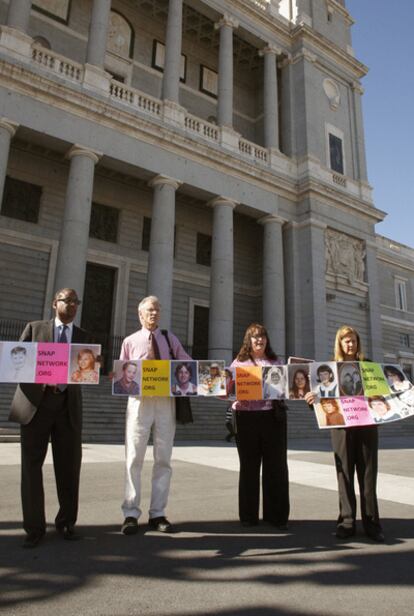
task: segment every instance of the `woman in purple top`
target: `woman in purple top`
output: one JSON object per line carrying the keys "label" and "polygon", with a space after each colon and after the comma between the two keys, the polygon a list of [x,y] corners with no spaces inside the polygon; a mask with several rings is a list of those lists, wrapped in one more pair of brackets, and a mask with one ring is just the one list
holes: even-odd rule
{"label": "woman in purple top", "polygon": [[[286,530],[289,513],[289,494],[287,456],[287,430],[286,407],[283,401],[261,400],[252,401],[236,400],[233,405],[236,421],[236,440],[240,463],[239,488],[239,517],[243,526],[253,526],[258,524],[259,516],[260,486],[260,469],[262,468],[263,520],[282,530]],[[271,347],[266,328],[258,323],[253,323],[246,330],[241,348],[231,366],[268,366],[280,363]]]}

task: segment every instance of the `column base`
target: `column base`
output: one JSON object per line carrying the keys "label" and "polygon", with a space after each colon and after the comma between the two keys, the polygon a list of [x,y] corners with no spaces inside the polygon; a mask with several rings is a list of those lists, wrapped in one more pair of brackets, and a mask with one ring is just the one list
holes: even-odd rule
{"label": "column base", "polygon": [[98,67],[87,63],[84,66],[83,87],[88,90],[99,91],[99,92],[109,96],[110,90],[110,85],[111,77],[109,73]]}
{"label": "column base", "polygon": [[220,142],[223,147],[227,149],[231,150],[235,152],[239,152],[239,144],[240,134],[236,132],[233,128],[226,126],[220,126]]}
{"label": "column base", "polygon": [[184,128],[185,124],[185,119],[186,109],[177,103],[166,98],[163,102],[163,119],[166,123],[170,124]]}
{"label": "column base", "polygon": [[32,46],[33,40],[31,37],[17,29],[6,26],[1,26],[0,37],[0,47],[2,47],[17,57],[32,58]]}

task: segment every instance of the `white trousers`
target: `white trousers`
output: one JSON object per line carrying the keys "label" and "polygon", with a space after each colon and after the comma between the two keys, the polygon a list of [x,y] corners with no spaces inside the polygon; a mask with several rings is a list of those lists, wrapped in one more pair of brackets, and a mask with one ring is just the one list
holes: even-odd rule
{"label": "white trousers", "polygon": [[142,398],[129,397],[127,406],[125,443],[126,451],[125,499],[122,505],[122,510],[125,518],[130,517],[139,518],[142,512],[140,508],[141,494],[141,475],[146,450],[151,431],[153,429],[153,453],[154,461],[152,473],[152,489],[149,513],[149,518],[164,516],[168,498],[172,473],[171,460],[176,423],[175,416],[175,401],[171,398],[152,397]]}

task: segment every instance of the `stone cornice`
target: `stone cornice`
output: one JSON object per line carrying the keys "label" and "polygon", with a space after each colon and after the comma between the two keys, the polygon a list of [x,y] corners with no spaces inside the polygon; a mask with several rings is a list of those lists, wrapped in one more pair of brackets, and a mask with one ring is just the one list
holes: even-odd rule
{"label": "stone cornice", "polygon": [[347,53],[328,39],[305,24],[303,24],[296,27],[292,32],[292,39],[293,43],[300,41],[309,43],[326,57],[331,57],[338,64],[344,67],[346,71],[352,74],[357,79],[364,77],[368,72],[368,68],[363,64]]}
{"label": "stone cornice", "polygon": [[315,196],[325,201],[329,200],[329,202],[334,203],[336,207],[345,211],[349,214],[350,210],[356,215],[362,217],[367,220],[372,224],[376,224],[382,221],[385,217],[386,213],[353,198],[345,193],[332,189],[331,187],[316,181],[311,178],[304,180],[299,187],[298,201],[309,196]]}

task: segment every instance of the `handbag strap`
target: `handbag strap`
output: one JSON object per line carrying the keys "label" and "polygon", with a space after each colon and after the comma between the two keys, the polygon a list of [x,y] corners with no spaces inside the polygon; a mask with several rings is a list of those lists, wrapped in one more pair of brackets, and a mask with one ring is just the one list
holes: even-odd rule
{"label": "handbag strap", "polygon": [[168,344],[170,355],[172,359],[176,359],[175,358],[173,351],[168,334],[168,330],[164,329],[162,329],[161,332],[164,337],[165,337]]}

